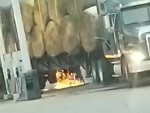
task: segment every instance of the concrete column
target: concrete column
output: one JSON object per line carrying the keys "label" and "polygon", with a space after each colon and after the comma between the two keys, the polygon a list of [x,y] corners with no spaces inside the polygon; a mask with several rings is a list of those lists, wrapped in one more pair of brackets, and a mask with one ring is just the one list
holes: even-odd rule
{"label": "concrete column", "polygon": [[23,65],[23,71],[24,73],[32,70],[31,64],[30,60],[29,55],[27,44],[26,38],[25,34],[24,29],[22,18],[20,7],[19,0],[11,0],[13,10],[15,21],[15,23],[17,31],[19,43],[20,48],[21,52],[22,61]]}

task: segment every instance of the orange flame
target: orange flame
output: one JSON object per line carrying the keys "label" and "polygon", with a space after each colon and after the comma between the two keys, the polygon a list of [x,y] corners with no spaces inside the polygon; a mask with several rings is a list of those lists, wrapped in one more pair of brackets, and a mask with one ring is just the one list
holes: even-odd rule
{"label": "orange flame", "polygon": [[56,72],[56,76],[57,80],[56,87],[55,85],[54,89],[62,89],[72,87],[79,86],[84,84],[84,82],[78,78],[77,80],[76,76],[77,77],[76,73],[70,73],[69,71],[65,72],[64,71],[63,69],[61,72],[59,71]]}

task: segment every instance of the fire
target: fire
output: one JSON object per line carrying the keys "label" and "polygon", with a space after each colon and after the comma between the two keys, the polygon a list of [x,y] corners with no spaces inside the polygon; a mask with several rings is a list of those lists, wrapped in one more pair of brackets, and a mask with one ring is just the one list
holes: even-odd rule
{"label": "fire", "polygon": [[76,73],[72,73],[68,71],[63,70],[61,71],[57,71],[56,74],[57,81],[56,85],[54,89],[62,89],[71,87],[83,85],[84,84],[83,80],[82,80],[79,78],[77,78],[77,74]]}

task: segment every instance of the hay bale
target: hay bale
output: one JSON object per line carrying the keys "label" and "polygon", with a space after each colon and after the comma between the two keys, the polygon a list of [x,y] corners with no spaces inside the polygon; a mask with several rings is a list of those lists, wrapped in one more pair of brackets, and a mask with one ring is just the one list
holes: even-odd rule
{"label": "hay bale", "polygon": [[47,51],[48,55],[52,56],[56,56],[62,53],[63,51],[64,53],[62,42],[62,38],[58,33],[58,27],[56,23],[52,21],[50,21],[47,26],[46,29],[45,38],[44,39],[46,51]]}
{"label": "hay bale", "polygon": [[27,45],[30,58],[33,58],[33,53],[32,46],[32,42],[31,35],[27,33],[26,32]]}
{"label": "hay bale", "polygon": [[79,14],[80,15],[84,9],[91,6],[96,5],[96,0],[47,0],[48,5],[49,13],[50,18],[58,22],[59,25],[60,22],[62,21],[60,21],[62,17],[66,15],[70,15],[75,18],[79,18],[78,19],[80,18]]}
{"label": "hay bale", "polygon": [[30,6],[34,6],[34,0],[20,0],[26,3],[32,5]]}
{"label": "hay bale", "polygon": [[46,25],[48,17],[48,13],[46,0],[35,0],[34,5],[34,20],[37,26],[39,26],[39,29],[40,27],[43,31],[44,32]]}
{"label": "hay bale", "polygon": [[32,52],[33,54],[32,55],[36,58],[41,58],[45,52],[45,48],[43,39],[43,35],[42,30],[38,27],[40,26],[35,26],[33,31],[31,35],[30,42],[31,40],[30,44],[31,42]]}
{"label": "hay bale", "polygon": [[21,9],[23,21],[24,27],[26,33],[29,33],[34,26],[33,15],[33,7],[31,5],[24,2],[22,2],[21,5]]}
{"label": "hay bale", "polygon": [[97,18],[94,18],[94,16],[90,14],[86,13],[88,12],[83,12],[82,15],[82,19],[80,23],[80,35],[82,43],[82,45],[86,52],[90,52],[94,50],[96,47],[96,39],[93,38],[96,37],[96,27],[97,27],[95,23],[97,23]]}
{"label": "hay bale", "polygon": [[47,0],[48,8],[48,14],[50,19],[54,21],[58,24],[60,23],[63,13],[63,10],[66,8],[62,6],[64,1],[62,0]]}
{"label": "hay bale", "polygon": [[81,14],[83,10],[84,1],[86,0],[65,0],[65,6],[68,13],[70,15],[75,18],[78,18],[79,19],[80,12]]}
{"label": "hay bale", "polygon": [[66,7],[66,9],[69,15],[74,16],[72,17],[80,19],[81,17],[80,13],[81,15],[84,9],[94,6],[94,4],[95,6],[97,2],[95,1],[97,0],[62,0],[64,1],[64,5],[62,6]]}
{"label": "hay bale", "polygon": [[68,16],[64,17],[64,18],[61,23],[60,31],[59,31],[61,36],[63,37],[63,45],[65,52],[70,53],[71,53],[79,48],[80,44],[80,40],[78,30],[78,22],[73,20],[71,16]]}

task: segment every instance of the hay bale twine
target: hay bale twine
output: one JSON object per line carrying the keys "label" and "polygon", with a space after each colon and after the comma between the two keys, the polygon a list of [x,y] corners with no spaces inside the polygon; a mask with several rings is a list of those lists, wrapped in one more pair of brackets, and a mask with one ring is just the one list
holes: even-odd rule
{"label": "hay bale twine", "polygon": [[63,51],[64,53],[62,42],[62,38],[59,34],[58,36],[58,28],[57,24],[53,21],[50,21],[47,26],[46,29],[46,31],[44,39],[46,51],[48,55],[52,56],[56,56],[62,53]]}
{"label": "hay bale twine", "polygon": [[97,18],[96,18],[92,15],[86,12],[84,12],[83,11],[81,20],[80,25],[80,34],[82,45],[86,52],[90,52],[94,50],[96,47],[96,39],[93,37],[96,37],[96,27],[97,27],[95,23],[97,23]]}
{"label": "hay bale twine", "polygon": [[45,48],[43,39],[43,35],[42,30],[38,27],[40,26],[35,26],[31,35],[31,39],[30,37],[31,41],[30,39],[31,42],[29,42],[33,44],[31,44],[33,55],[35,58],[41,58],[45,52]]}
{"label": "hay bale twine", "polygon": [[46,24],[48,17],[48,13],[46,0],[35,0],[34,3],[34,20],[37,26],[39,26],[44,32],[46,25]]}
{"label": "hay bale twine", "polygon": [[60,31],[59,32],[60,34],[63,38],[63,45],[65,52],[70,53],[71,53],[77,50],[80,46],[80,40],[78,30],[78,22],[74,20],[73,20],[71,16],[65,16],[61,23]]}
{"label": "hay bale twine", "polygon": [[24,2],[22,2],[21,5],[21,9],[23,21],[24,27],[26,33],[29,33],[34,26],[33,13],[33,7],[31,5]]}

